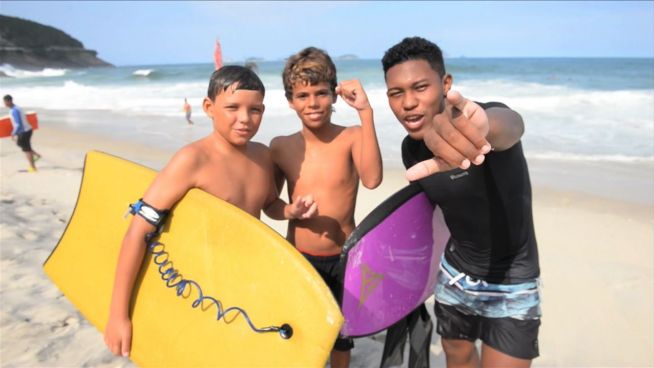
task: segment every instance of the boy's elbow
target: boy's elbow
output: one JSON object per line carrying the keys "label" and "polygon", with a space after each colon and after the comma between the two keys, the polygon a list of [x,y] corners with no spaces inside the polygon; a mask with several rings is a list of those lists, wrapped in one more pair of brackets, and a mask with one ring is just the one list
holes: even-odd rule
{"label": "boy's elbow", "polygon": [[283,220],[283,218],[280,218],[279,214],[273,210],[269,208],[264,208],[263,211],[264,214],[271,219],[276,220]]}
{"label": "boy's elbow", "polygon": [[504,115],[500,115],[500,118],[496,119],[496,124],[491,125],[491,129],[489,133],[488,140],[496,151],[502,151],[510,148],[514,145],[519,142],[525,130],[523,119],[516,111],[506,109]]}
{"label": "boy's elbow", "polygon": [[362,183],[365,188],[370,189],[374,189],[378,187],[381,183],[383,179],[383,175],[380,171],[380,174],[375,176],[371,178],[366,178],[366,180],[362,179]]}
{"label": "boy's elbow", "polygon": [[516,116],[515,117],[516,124],[515,122],[514,127],[515,136],[516,136],[518,140],[522,137],[525,131],[525,125],[521,115],[519,113],[515,112],[514,112]]}
{"label": "boy's elbow", "polygon": [[275,212],[273,208],[273,203],[269,203],[262,208],[262,212],[267,216],[270,218],[275,219]]}
{"label": "boy's elbow", "polygon": [[510,134],[510,140],[507,144],[507,149],[511,147],[519,142],[524,133],[525,129],[524,123],[522,118],[516,111],[515,116],[515,121],[512,127],[512,134]]}

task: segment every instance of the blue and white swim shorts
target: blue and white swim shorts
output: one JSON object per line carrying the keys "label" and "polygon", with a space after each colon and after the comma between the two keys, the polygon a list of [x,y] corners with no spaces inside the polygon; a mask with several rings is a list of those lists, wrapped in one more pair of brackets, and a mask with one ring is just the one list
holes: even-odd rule
{"label": "blue and white swim shorts", "polygon": [[435,292],[435,304],[434,309],[437,319],[437,332],[443,339],[465,339],[473,342],[478,339],[496,350],[520,359],[533,359],[539,355],[538,344],[538,333],[541,315],[540,300],[540,279],[535,279],[519,284],[495,284],[474,278],[456,269],[442,257]]}

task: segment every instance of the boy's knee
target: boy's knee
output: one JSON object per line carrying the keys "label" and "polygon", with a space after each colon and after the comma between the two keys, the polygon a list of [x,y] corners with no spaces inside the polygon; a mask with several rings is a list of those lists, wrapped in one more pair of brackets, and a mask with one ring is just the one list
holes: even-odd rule
{"label": "boy's knee", "polygon": [[477,353],[474,343],[466,340],[442,339],[442,345],[445,352],[448,365],[466,365],[476,361]]}
{"label": "boy's knee", "polygon": [[332,350],[330,357],[330,367],[335,368],[345,368],[349,367],[351,352],[349,351],[344,351]]}

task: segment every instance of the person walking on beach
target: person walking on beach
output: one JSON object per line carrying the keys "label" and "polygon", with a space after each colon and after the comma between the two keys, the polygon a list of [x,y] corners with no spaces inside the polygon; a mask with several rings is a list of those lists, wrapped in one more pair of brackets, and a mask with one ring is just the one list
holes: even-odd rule
{"label": "person walking on beach", "polygon": [[189,125],[193,125],[191,118],[192,109],[190,104],[188,103],[186,97],[184,100],[183,111],[184,111],[187,122]]}
{"label": "person walking on beach", "polygon": [[[532,215],[531,187],[527,165],[520,140],[525,128],[521,116],[500,102],[476,103],[451,90],[453,77],[446,73],[441,50],[436,44],[417,36],[403,40],[386,51],[382,61],[389,104],[393,113],[408,133],[402,144],[402,156],[409,180],[419,182],[430,200],[441,207],[451,235],[442,258],[435,293],[435,311],[437,325],[448,367],[496,366],[501,367],[528,367],[539,354],[538,337],[541,314],[540,303],[539,260]],[[482,341],[480,356],[474,344],[478,338]]]}
{"label": "person walking on beach", "polygon": [[[354,212],[359,180],[368,189],[376,188],[382,181],[382,161],[374,126],[373,112],[364,89],[357,80],[344,81],[337,86],[336,69],[329,55],[317,48],[309,47],[290,57],[283,70],[283,83],[288,104],[297,114],[302,124],[302,129],[293,135],[276,137],[271,141],[270,148],[275,165],[277,188],[281,189],[283,182],[287,181],[288,195],[294,203],[282,206],[281,200],[264,211],[272,219],[289,219],[287,238],[311,263],[328,285],[337,300],[341,298],[343,286],[338,277],[338,265],[343,244],[355,227]],[[361,122],[360,126],[346,127],[334,124],[331,119],[333,106],[339,95],[347,104],[356,109]],[[331,368],[348,367],[353,346],[353,339],[339,337],[334,344],[330,359]]]}
{"label": "person walking on beach", "polygon": [[17,144],[25,154],[29,165],[28,172],[37,172],[35,162],[41,158],[41,155],[34,151],[31,145],[32,129],[31,125],[28,122],[22,109],[13,103],[13,99],[11,95],[4,95],[3,100],[5,106],[10,109],[10,118],[13,128],[11,135],[13,140],[15,140]]}

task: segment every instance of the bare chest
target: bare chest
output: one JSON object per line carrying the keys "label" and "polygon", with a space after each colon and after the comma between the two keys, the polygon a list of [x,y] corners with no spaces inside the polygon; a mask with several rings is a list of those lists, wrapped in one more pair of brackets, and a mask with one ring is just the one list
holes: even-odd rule
{"label": "bare chest", "polygon": [[201,177],[199,187],[211,194],[232,204],[258,217],[259,212],[265,203],[272,184],[270,171],[262,166],[251,163],[239,163],[235,162],[229,164],[223,163],[206,170]]}
{"label": "bare chest", "polygon": [[297,187],[330,190],[339,190],[354,185],[358,179],[349,150],[317,149],[308,149],[296,161],[292,163],[287,171],[287,178],[292,185]]}

